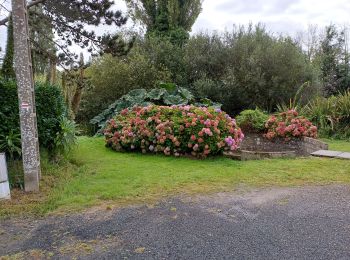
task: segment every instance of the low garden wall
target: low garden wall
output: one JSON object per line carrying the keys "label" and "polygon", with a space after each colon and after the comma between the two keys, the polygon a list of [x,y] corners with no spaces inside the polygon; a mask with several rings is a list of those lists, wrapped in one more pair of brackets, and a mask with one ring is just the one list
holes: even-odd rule
{"label": "low garden wall", "polygon": [[244,160],[254,160],[272,158],[291,158],[299,156],[308,156],[312,153],[319,150],[328,150],[328,145],[325,143],[319,140],[307,137],[300,138],[291,140],[287,142],[282,138],[277,138],[270,140],[258,134],[247,134],[238,151],[227,155],[233,158]]}

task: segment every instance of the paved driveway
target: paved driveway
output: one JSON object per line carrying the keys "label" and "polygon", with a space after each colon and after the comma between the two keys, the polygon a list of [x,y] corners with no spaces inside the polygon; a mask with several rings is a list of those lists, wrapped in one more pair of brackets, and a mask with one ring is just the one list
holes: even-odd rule
{"label": "paved driveway", "polygon": [[2,221],[0,225],[0,255],[11,255],[19,258],[86,259],[350,259],[350,186],[336,186],[292,188],[276,188],[240,191],[189,198],[185,197],[169,199],[153,206],[138,206],[112,210],[103,209],[69,216],[53,216],[43,219],[22,219]]}

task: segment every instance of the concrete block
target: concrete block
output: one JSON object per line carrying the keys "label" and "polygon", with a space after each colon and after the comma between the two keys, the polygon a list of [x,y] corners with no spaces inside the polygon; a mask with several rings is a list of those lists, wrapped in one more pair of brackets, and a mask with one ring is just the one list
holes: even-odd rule
{"label": "concrete block", "polygon": [[321,157],[326,157],[333,158],[341,154],[343,152],[335,151],[324,150],[321,150],[311,153],[311,155]]}
{"label": "concrete block", "polygon": [[6,154],[2,153],[0,155],[0,200],[3,199],[10,199],[10,189],[8,179],[8,174],[6,160],[5,155]]}
{"label": "concrete block", "polygon": [[350,152],[345,152],[341,153],[341,154],[336,156],[335,158],[343,159],[347,159],[350,160]]}
{"label": "concrete block", "polygon": [[8,174],[6,160],[5,155],[4,153],[0,153],[0,183],[4,182],[8,180]]}
{"label": "concrete block", "polygon": [[10,190],[8,181],[5,182],[1,183],[0,184],[0,200],[5,199],[10,199]]}

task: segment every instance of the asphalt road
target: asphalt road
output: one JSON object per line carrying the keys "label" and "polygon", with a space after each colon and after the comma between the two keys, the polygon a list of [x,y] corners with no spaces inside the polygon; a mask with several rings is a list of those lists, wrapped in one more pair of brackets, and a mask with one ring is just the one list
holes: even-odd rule
{"label": "asphalt road", "polygon": [[0,256],[8,255],[26,259],[74,259],[242,259],[350,259],[350,186],[336,186],[292,188],[276,188],[253,190],[246,190],[195,197],[179,197],[165,200],[156,205],[143,205],[111,210],[103,208],[88,212],[66,216],[51,216],[44,219],[13,219],[0,222]]}

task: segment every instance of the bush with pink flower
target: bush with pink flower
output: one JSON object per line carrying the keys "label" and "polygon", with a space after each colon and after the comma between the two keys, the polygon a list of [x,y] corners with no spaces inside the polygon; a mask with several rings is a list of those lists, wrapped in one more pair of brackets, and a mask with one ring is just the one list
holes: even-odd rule
{"label": "bush with pink flower", "polygon": [[104,131],[107,146],[118,151],[140,151],[144,153],[162,153],[176,156],[185,155],[189,155],[202,158],[212,155],[219,154],[226,150],[236,150],[242,141],[244,136],[240,128],[237,127],[236,121],[224,112],[218,109],[192,106],[160,106],[153,105],[146,107],[136,107],[132,109],[126,109],[109,121]]}
{"label": "bush with pink flower", "polygon": [[298,113],[294,110],[289,110],[289,111],[281,113],[280,114],[271,116],[266,123],[265,126],[267,130],[265,137],[269,139],[273,139],[277,137],[285,138],[286,142],[292,138],[300,138],[304,136],[313,138],[317,138],[317,127],[312,124],[309,120],[304,117],[298,115]]}

